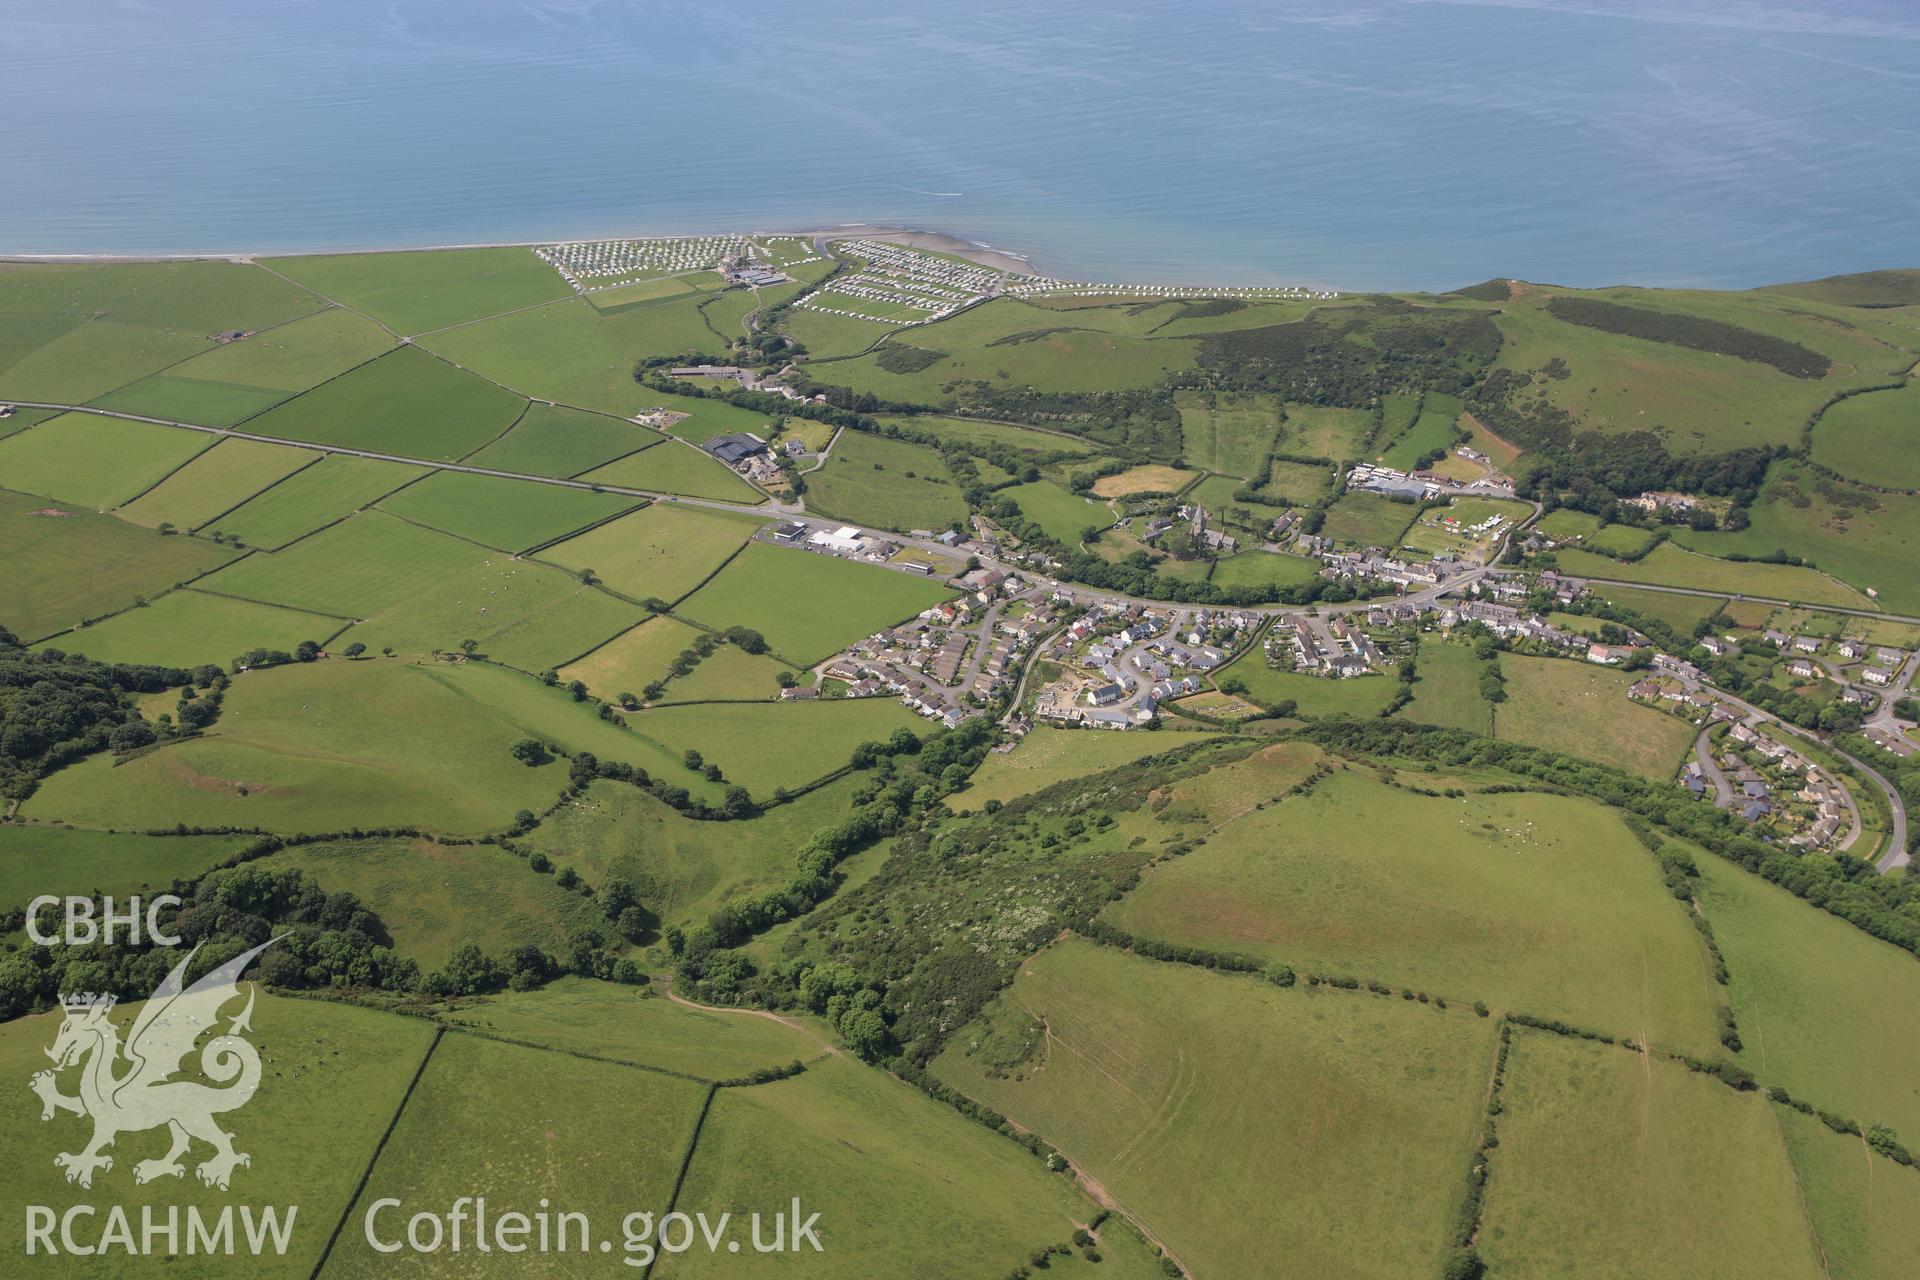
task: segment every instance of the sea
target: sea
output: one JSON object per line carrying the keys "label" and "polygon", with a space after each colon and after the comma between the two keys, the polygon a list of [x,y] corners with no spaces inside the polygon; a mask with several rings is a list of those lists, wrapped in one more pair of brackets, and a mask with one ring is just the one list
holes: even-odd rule
{"label": "sea", "polygon": [[519,0],[9,0],[0,6],[0,255],[266,253],[882,224],[942,231],[1027,257],[1039,271],[1066,278],[1167,284],[1292,283],[1348,288],[1446,289],[1500,275],[1585,286],[1625,283],[1733,288],[1920,262],[1920,0],[1097,0]]}

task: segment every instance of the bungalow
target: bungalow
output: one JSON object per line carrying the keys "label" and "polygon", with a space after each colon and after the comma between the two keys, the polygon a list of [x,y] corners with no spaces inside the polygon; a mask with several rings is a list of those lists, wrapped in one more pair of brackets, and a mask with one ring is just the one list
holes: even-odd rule
{"label": "bungalow", "polygon": [[1792,646],[1796,652],[1811,654],[1818,652],[1820,643],[1817,637],[1802,635],[1794,638]]}
{"label": "bungalow", "polygon": [[1867,683],[1880,686],[1890,685],[1894,676],[1891,669],[1884,667],[1867,667],[1860,672],[1862,677]]}
{"label": "bungalow", "polygon": [[1805,679],[1819,678],[1821,671],[1816,665],[1802,659],[1797,659],[1787,663],[1787,669],[1790,674]]}
{"label": "bungalow", "polygon": [[1607,665],[1618,665],[1632,655],[1633,649],[1629,646],[1608,645],[1595,642],[1588,645],[1586,657],[1589,662]]}

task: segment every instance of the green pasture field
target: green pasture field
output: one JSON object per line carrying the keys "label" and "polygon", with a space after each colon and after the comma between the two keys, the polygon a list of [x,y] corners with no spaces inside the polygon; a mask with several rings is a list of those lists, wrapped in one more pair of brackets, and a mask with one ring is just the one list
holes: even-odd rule
{"label": "green pasture field", "polygon": [[14,490],[107,510],[145,492],[214,443],[217,437],[203,433],[76,413],[66,414],[0,440],[0,474]]}
{"label": "green pasture field", "polygon": [[[1767,626],[1781,610],[1768,603],[1738,599],[1729,599],[1723,607],[1729,621],[1729,626],[1736,629],[1756,630]],[[1789,616],[1798,610],[1788,609]]]}
{"label": "green pasture field", "polygon": [[200,584],[205,589],[348,619],[363,618],[416,597],[442,581],[481,562],[488,554],[485,549],[374,510],[356,515],[277,552],[256,552]]}
{"label": "green pasture field", "polygon": [[1337,461],[1355,460],[1363,456],[1365,445],[1375,426],[1372,413],[1366,410],[1303,405],[1298,403],[1285,405],[1286,420],[1279,447],[1284,452],[1296,455],[1331,458]]}
{"label": "green pasture field", "polygon": [[570,478],[635,452],[662,443],[665,438],[657,432],[614,417],[536,403],[506,435],[465,459],[470,465],[525,474]]}
{"label": "green pasture field", "polygon": [[[964,1280],[1009,1274],[1046,1245],[1066,1242],[1096,1211],[1069,1179],[1050,1174],[1042,1163],[1015,1144],[887,1075],[840,1056],[815,1061],[802,1075],[765,1085],[720,1091],[713,1101],[681,1190],[680,1205],[734,1206],[737,1212],[768,1211],[799,1194],[809,1212],[818,1211],[821,1251],[781,1255],[792,1275],[856,1278],[909,1274],[929,1280]],[[665,1259],[656,1271],[664,1280],[740,1274],[742,1267],[727,1256],[699,1248]],[[1151,1273],[1135,1261],[1132,1269],[1055,1260],[1060,1270],[1142,1280]]]}
{"label": "green pasture field", "polygon": [[973,461],[981,483],[990,487],[1013,483],[1017,480],[1016,474],[983,457],[974,456]]}
{"label": "green pasture field", "polygon": [[222,345],[171,368],[161,377],[177,377],[292,394],[312,387],[390,349],[394,344],[393,337],[368,318],[340,307],[331,307]]}
{"label": "green pasture field", "polygon": [[198,529],[323,456],[317,452],[241,438],[227,438],[204,450],[157,485],[115,511],[119,518],[148,527],[169,525],[182,531]]}
{"label": "green pasture field", "polygon": [[874,527],[906,531],[912,529],[944,529],[953,521],[966,522],[968,512],[966,501],[939,454],[930,448],[861,432],[843,432],[823,468],[808,477],[808,509]]}
{"label": "green pasture field", "polygon": [[330,307],[209,350],[93,401],[105,409],[213,425],[231,425],[377,356],[394,346],[393,337],[368,318],[338,307]]}
{"label": "green pasture field", "polygon": [[635,362],[644,356],[724,352],[727,341],[709,329],[695,298],[603,314],[583,299],[575,299],[437,333],[425,339],[425,346],[461,365],[536,398],[627,417],[660,402],[660,394],[634,381]]}
{"label": "green pasture field", "polygon": [[498,960],[519,944],[535,945],[553,955],[565,949],[565,922],[576,910],[595,911],[577,892],[561,888],[553,876],[533,871],[525,859],[491,844],[440,844],[433,841],[395,838],[319,842],[288,848],[259,863],[266,870],[294,868],[307,872],[327,893],[350,892],[378,917],[391,936],[393,950],[416,961],[425,973],[443,968],[456,948],[470,943]]}
{"label": "green pasture field", "polygon": [[603,311],[616,311],[631,306],[693,292],[695,287],[686,280],[672,276],[655,276],[608,288],[600,288],[589,291],[584,297],[595,309]]}
{"label": "green pasture field", "polygon": [[1396,440],[1417,422],[1424,395],[1417,391],[1385,392],[1381,397],[1382,423],[1381,440],[1387,442]]}
{"label": "green pasture field", "polygon": [[[1185,303],[1176,304],[1177,310],[1153,327],[1154,334],[1164,336],[1190,336],[1295,322],[1320,309],[1338,309],[1339,305],[1305,300],[1248,301],[1242,308],[1213,315],[1187,315]],[[1153,317],[1163,313],[1157,306],[1146,314]]]}
{"label": "green pasture field", "polygon": [[1115,523],[1116,517],[1111,509],[1103,503],[1079,496],[1049,481],[1042,480],[1013,486],[1000,491],[999,495],[1015,501],[1027,519],[1037,523],[1051,535],[1069,546],[1078,545],[1083,529],[1090,527],[1104,530]]}
{"label": "green pasture field", "polygon": [[1826,409],[1812,431],[1812,460],[1857,480],[1890,487],[1920,488],[1920,381],[1909,381],[1897,389],[1879,390],[1847,398]]}
{"label": "green pasture field", "polygon": [[[639,601],[654,597],[673,602],[700,586],[746,543],[758,523],[739,516],[667,503],[654,503],[540,552],[540,558],[575,572],[590,570],[611,589]],[[733,619],[721,619],[719,626],[732,625]]]}
{"label": "green pasture field", "polygon": [[1718,1050],[1717,991],[1704,949],[1684,910],[1666,889],[1655,861],[1612,812],[1589,801],[1537,794],[1472,795],[1460,800],[1430,797],[1384,785],[1363,773],[1341,770],[1304,796],[1289,797],[1211,833],[1204,847],[1147,871],[1138,888],[1105,912],[1113,923],[1144,936],[1283,962],[1305,972],[1372,979],[1468,1005],[1480,999],[1497,1012],[1521,1011],[1705,1056]]}
{"label": "green pasture field", "polygon": [[774,699],[780,692],[778,681],[780,674],[802,675],[770,655],[750,653],[730,643],[722,646],[700,662],[689,675],[672,679],[663,702],[753,701],[764,702]]}
{"label": "green pasture field", "polygon": [[1818,1120],[1781,1106],[1775,1110],[1819,1248],[1830,1275],[1855,1280],[1898,1280],[1912,1270],[1912,1260],[1920,1254],[1920,1175],[1870,1153],[1859,1138],[1833,1132]]}
{"label": "green pasture field", "polygon": [[573,531],[604,521],[639,505],[640,499],[555,485],[469,473],[440,471],[381,500],[379,506],[389,513],[505,552],[518,552],[552,541]]}
{"label": "green pasture field", "polygon": [[[1628,563],[1576,549],[1561,549],[1555,553],[1561,571],[1569,575],[1675,587],[1863,609],[1876,609],[1875,603],[1846,584],[1817,570],[1788,565],[1728,561],[1687,550],[1671,541],[1660,545],[1639,561]],[[1768,509],[1756,506],[1756,514]]]}
{"label": "green pasture field", "polygon": [[909,427],[978,447],[1004,447],[1019,453],[1037,457],[1055,453],[1083,455],[1095,452],[1099,446],[1082,438],[1013,424],[946,416],[926,415],[907,417],[879,417],[882,423]]}
{"label": "green pasture field", "polygon": [[1395,548],[1416,517],[1418,507],[1373,494],[1357,492],[1343,495],[1327,508],[1321,536],[1355,547]]}
{"label": "green pasture field", "polygon": [[[977,347],[949,345],[956,336],[942,324],[912,331],[893,341],[946,353],[926,368],[910,373],[890,373],[880,365],[878,353],[808,366],[816,381],[870,393],[894,402],[941,404],[947,401],[944,385],[957,380],[977,380],[999,388],[1032,387],[1043,391],[1092,392],[1153,387],[1174,371],[1193,368],[1197,346],[1191,339],[1148,338],[1073,329],[1036,330]],[[861,350],[851,345],[832,354]]]}
{"label": "green pasture field", "polygon": [[[212,426],[232,426],[288,398],[290,392],[193,377],[183,373],[159,372],[90,402],[103,410]],[[171,368],[180,370],[195,362],[190,360]]]}
{"label": "green pasture field", "polygon": [[[1492,1050],[1493,1024],[1470,1013],[1323,989],[1282,990],[1259,980],[1148,960],[1076,940],[1056,943],[1028,962],[985,1017],[953,1036],[933,1067],[938,1077],[1043,1137],[1145,1220],[1195,1275],[1263,1275],[1276,1257],[1314,1277],[1431,1277],[1445,1252],[1449,1217],[1476,1137]],[[1260,1096],[1285,1102],[1266,1106],[1247,1095],[1254,1081]],[[1026,1038],[1034,1022],[1045,1036]]]}
{"label": "green pasture field", "polygon": [[[644,889],[642,899],[663,925],[699,925],[720,905],[786,884],[793,878],[795,852],[818,831],[845,819],[857,781],[842,778],[751,818],[720,823],[688,819],[638,787],[599,780],[555,811],[523,840],[558,864],[572,866],[588,883],[598,885],[615,874]],[[659,775],[676,786],[697,776],[677,763]]]}
{"label": "green pasture field", "polygon": [[[400,1200],[374,1220],[374,1229],[383,1239],[405,1241],[408,1216],[427,1204],[442,1214],[457,1198],[485,1191],[494,1213],[515,1205],[531,1216],[543,1199],[551,1201],[557,1243],[561,1211],[585,1215],[596,1263],[575,1262],[557,1273],[572,1274],[598,1267],[614,1275],[622,1249],[621,1223],[631,1212],[666,1213],[688,1143],[694,1134],[707,1086],[654,1071],[495,1041],[457,1030],[443,1036],[380,1152],[327,1265],[328,1277],[392,1276],[394,1259],[373,1249],[361,1221],[379,1199]],[[405,1254],[415,1275],[461,1277],[526,1274],[527,1256],[549,1264],[589,1251],[577,1223],[569,1249],[546,1255],[479,1253],[472,1247],[470,1223],[466,1250]],[[598,1242],[610,1241],[613,1253],[599,1253]]]}
{"label": "green pasture field", "polygon": [[492,704],[432,678],[427,669],[390,660],[373,662],[323,661],[243,674],[231,684],[217,726],[206,735],[167,745],[117,766],[108,755],[95,756],[50,775],[23,808],[28,816],[97,828],[148,828],[187,824],[257,827],[280,832],[345,830],[352,827],[409,826],[469,835],[506,826],[518,808],[544,809],[564,783],[564,763],[531,768],[511,758],[507,749],[527,732]]}
{"label": "green pasture field", "polygon": [[821,1039],[805,1027],[739,1010],[711,1012],[656,997],[648,990],[568,975],[526,994],[507,991],[483,999],[462,1001],[445,1013],[446,1022],[485,1034],[712,1079],[731,1079],[813,1057],[823,1048]]}
{"label": "green pasture field", "polygon": [[1296,585],[1312,581],[1318,574],[1319,562],[1295,555],[1254,550],[1239,553],[1217,561],[1209,580],[1223,587],[1260,586],[1270,583],[1281,586]]}
{"label": "green pasture field", "polygon": [[10,399],[62,404],[84,404],[211,348],[211,338],[202,335],[102,319],[70,326],[0,372],[0,395]]}
{"label": "green pasture field", "polygon": [[428,473],[428,467],[341,455],[328,455],[310,467],[306,467],[207,524],[206,532],[219,533],[248,545],[268,550],[278,549],[373,502]]}
{"label": "green pasture field", "polygon": [[1864,1124],[1888,1123],[1903,1135],[1920,1133],[1920,1084],[1911,1068],[1911,1047],[1920,1041],[1920,961],[1730,864],[1695,855],[1705,878],[1699,897],[1718,938],[1732,978],[1728,990],[1744,1044],[1741,1060],[1761,1079]]}
{"label": "green pasture field", "polygon": [[1478,1246],[1491,1274],[1590,1279],[1664,1274],[1715,1280],[1812,1280],[1822,1274],[1770,1104],[1760,1095],[1737,1093],[1713,1078],[1624,1049],[1517,1028],[1508,1062]]}
{"label": "green pasture field", "polygon": [[112,263],[108,264],[13,264],[0,275],[0,398],[81,404],[213,347],[213,334],[235,328],[256,332],[321,308],[322,300],[257,268],[221,262]]}
{"label": "green pasture field", "polygon": [[[1856,590],[1876,589],[1878,606],[1902,613],[1920,613],[1920,576],[1912,571],[1920,555],[1920,497],[1902,493],[1877,493],[1843,482],[1833,482],[1795,462],[1781,460],[1770,469],[1760,501],[1751,508],[1751,526],[1738,532],[1675,531],[1674,542],[1705,554],[1736,552],[1759,555],[1785,549]],[[1784,567],[1740,563],[1732,576],[1745,577],[1745,570]],[[1850,604],[1851,600],[1807,597],[1807,603]]]}
{"label": "green pasture field", "polygon": [[1706,317],[1796,342],[1828,356],[1835,362],[1835,370],[1827,375],[1828,380],[1861,374],[1898,374],[1911,367],[1900,358],[1909,353],[1920,356],[1920,331],[1902,313],[1840,306],[1821,300],[1784,303],[1762,291],[1745,292],[1642,288],[1609,294],[1616,301]]}
{"label": "green pasture field", "polygon": [[1334,473],[1325,467],[1275,460],[1270,465],[1263,491],[1294,504],[1311,504],[1328,491],[1336,479]]}
{"label": "green pasture field", "polygon": [[1339,680],[1269,667],[1259,644],[1216,673],[1216,684],[1230,676],[1238,677],[1246,686],[1245,696],[1265,707],[1288,701],[1296,703],[1298,716],[1313,718],[1344,715],[1365,718],[1375,716],[1388,704],[1398,687],[1397,679],[1381,674]]}
{"label": "green pasture field", "polygon": [[162,594],[143,607],[128,609],[81,631],[58,637],[53,646],[106,662],[151,663],[188,667],[209,663],[226,667],[236,656],[257,647],[291,651],[305,639],[323,643],[343,627],[340,619],[188,589]]}
{"label": "green pasture field", "polygon": [[14,412],[0,421],[0,438],[11,435],[59,415],[61,411],[52,409],[22,409],[16,408]]}
{"label": "green pasture field", "polygon": [[925,326],[900,341],[945,351],[984,349],[1016,339],[1027,342],[1045,335],[1081,333],[1144,336],[1176,312],[1177,304],[1155,301],[1144,303],[1082,300],[1065,315],[1064,308],[1011,297],[1000,297],[963,311],[933,325]]}
{"label": "green pasture field", "polygon": [[1378,457],[1384,465],[1403,470],[1411,470],[1425,457],[1435,452],[1448,450],[1460,436],[1455,424],[1461,407],[1457,399],[1430,393],[1427,398],[1428,404],[1411,428],[1396,437],[1382,436],[1393,441]]}
{"label": "green pasture field", "polygon": [[389,647],[403,653],[421,654],[435,650],[452,651],[469,639],[479,642],[477,652],[497,662],[534,674],[559,666],[645,617],[643,609],[546,565],[499,555],[439,581],[376,613],[334,641],[335,649],[358,641],[375,653]]}
{"label": "green pasture field", "polygon": [[798,440],[808,452],[817,454],[827,447],[840,429],[829,423],[807,419],[795,418],[788,420],[782,432],[782,440]]}
{"label": "green pasture field", "polygon": [[701,634],[701,630],[668,615],[653,615],[558,670],[562,681],[582,680],[596,696],[612,701],[625,691],[638,695],[648,683],[667,677],[672,660],[681,652],[689,649]]}
{"label": "green pasture field", "polygon": [[735,702],[665,705],[627,715],[628,722],[678,755],[691,748],[724,770],[728,781],[745,785],[756,798],[766,800],[779,788],[794,790],[845,764],[858,744],[883,740],[900,727],[920,735],[929,724],[892,697],[784,702],[773,706]]}
{"label": "green pasture field", "polygon": [[749,314],[797,297],[808,286],[797,278],[794,283],[782,286],[770,286],[757,289],[730,289],[704,295],[698,305],[706,324],[729,341],[733,338],[747,336],[746,318]]}
{"label": "green pasture field", "polygon": [[699,444],[719,435],[735,432],[747,432],[764,440],[770,435],[771,423],[767,416],[714,397],[687,396],[649,389],[649,406],[691,415],[666,427],[667,432],[690,443]]}
{"label": "green pasture field", "polygon": [[[75,1204],[103,1204],[96,1216],[76,1218],[79,1239],[94,1239],[106,1226],[106,1198],[125,1207],[139,1243],[142,1205],[153,1207],[156,1225],[165,1226],[168,1206],[180,1207],[180,1254],[170,1257],[160,1236],[152,1256],[140,1257],[116,1249],[105,1257],[35,1256],[22,1270],[45,1276],[158,1278],[190,1273],[213,1280],[256,1276],[309,1277],[426,1051],[433,1029],[421,1020],[330,1002],[280,997],[263,991],[256,996],[250,1039],[260,1050],[264,1078],[256,1097],[222,1122],[252,1163],[233,1172],[230,1192],[202,1185],[193,1168],[210,1150],[197,1142],[184,1176],[135,1185],[133,1165],[165,1155],[168,1135],[160,1129],[123,1133],[111,1149],[115,1167],[98,1175],[91,1191],[66,1182],[51,1154],[81,1149],[91,1128],[84,1119],[66,1114],[42,1124],[40,1100],[24,1087],[6,1091],[0,1106],[0,1126],[30,1143],[33,1159],[9,1160],[4,1193],[23,1203],[45,1204],[61,1214]],[[286,1253],[236,1254],[186,1257],[187,1205],[196,1206],[209,1224],[234,1203],[281,1206],[283,1220],[297,1205]],[[49,1065],[43,1051],[54,1042],[61,1013],[27,1015],[0,1028],[0,1064],[22,1081]],[[0,1245],[19,1258],[26,1247],[22,1216],[9,1214]],[[123,1027],[134,1015],[122,1004],[113,1017]],[[78,1079],[70,1071],[60,1085],[71,1093]],[[224,1013],[237,1016],[245,1002],[235,999]],[[236,1212],[233,1235],[244,1235]]]}
{"label": "green pasture field", "polygon": [[1495,727],[1498,738],[1592,759],[1662,782],[1671,779],[1689,750],[1698,729],[1683,719],[1629,701],[1625,692],[1639,675],[1573,659],[1525,656],[1501,653],[1498,662],[1505,681],[1506,700],[1495,707]]}
{"label": "green pasture field", "polygon": [[683,603],[681,610],[688,618],[721,628],[738,625],[759,631],[775,654],[797,666],[811,666],[853,641],[911,617],[954,595],[944,586],[913,575],[797,550],[776,548],[758,543],[751,545]]}
{"label": "green pasture field", "polygon": [[[803,346],[812,360],[835,359],[833,381],[839,381],[839,372],[848,366],[838,358],[857,355],[868,350],[882,337],[896,330],[900,326],[895,323],[830,314],[805,308],[796,307],[782,313],[778,328]],[[814,370],[815,375],[826,372],[827,365]],[[836,301],[828,300],[825,305],[837,305]]]}
{"label": "green pasture field", "polygon": [[592,703],[575,701],[564,689],[548,687],[525,674],[492,663],[434,664],[420,668],[430,679],[463,698],[485,707],[498,722],[518,730],[520,736],[537,738],[569,752],[586,751],[600,759],[630,763],[687,790],[695,798],[718,804],[723,798],[724,786],[685,768],[681,753],[618,720],[602,720]]}
{"label": "green pasture field", "polygon": [[1584,539],[1596,533],[1602,526],[1598,517],[1589,513],[1569,508],[1558,508],[1547,513],[1533,526],[1538,532],[1557,540]]}
{"label": "green pasture field", "polygon": [[1724,602],[1715,598],[1682,595],[1624,587],[1605,586],[1594,589],[1594,593],[1620,607],[1664,621],[1684,635],[1691,635],[1694,626],[1701,620],[1714,615]]}
{"label": "green pasture field", "polygon": [[1265,395],[1184,391],[1175,393],[1182,421],[1182,454],[1193,466],[1250,480],[1260,476],[1280,427],[1280,415],[1273,397]]}
{"label": "green pasture field", "polygon": [[[1840,389],[1885,380],[1899,363],[1891,349],[1862,335],[1830,340],[1846,331],[1817,320],[1784,336],[1841,360],[1824,378],[1799,379],[1762,363],[1560,322],[1541,308],[1548,295],[1543,292],[1523,302],[1502,307],[1494,320],[1508,339],[1495,363],[1500,368],[1535,371],[1557,356],[1569,367],[1568,378],[1535,378],[1547,401],[1573,414],[1582,429],[1606,432],[1655,431],[1678,454],[1710,454],[1741,447],[1796,446],[1807,419]],[[1687,309],[1676,290],[1641,298],[1606,291],[1609,298],[1669,313]],[[1749,328],[1766,328],[1759,308],[1745,308],[1741,314],[1714,317]]]}
{"label": "green pasture field", "polygon": [[1654,540],[1657,535],[1652,531],[1629,525],[1611,524],[1599,529],[1584,539],[1584,545],[1604,553],[1609,553],[1619,556],[1634,556],[1645,550]]}
{"label": "green pasture field", "polygon": [[199,539],[163,536],[96,513],[64,508],[41,499],[0,490],[0,622],[23,641],[32,641],[133,604],[138,596],[157,596],[178,583],[193,579],[231,560],[238,553]]}
{"label": "green pasture field", "polygon": [[948,807],[965,812],[978,811],[988,800],[1010,801],[1057,783],[1132,762],[1198,740],[1186,734],[1119,733],[1063,729],[1040,725],[1023,737],[1011,752],[990,754],[965,789],[947,798]]}
{"label": "green pasture field", "polygon": [[581,479],[605,485],[744,504],[764,503],[765,495],[706,453],[670,442],[627,456],[584,474]]}
{"label": "green pasture field", "polygon": [[249,421],[248,431],[265,436],[364,450],[431,461],[455,461],[504,433],[528,406],[523,398],[408,345],[361,366]]}
{"label": "green pasture field", "polygon": [[646,356],[693,356],[726,355],[731,338],[719,334],[710,323],[704,306],[711,294],[698,293],[611,308],[596,307],[603,317],[612,322],[612,338],[637,357]]}
{"label": "green pasture field", "polygon": [[571,285],[527,248],[504,247],[449,250],[301,256],[264,260],[270,268],[335,301],[366,313],[401,335],[413,335],[572,295]]}
{"label": "green pasture field", "polygon": [[37,895],[98,894],[124,895],[139,890],[163,891],[177,879],[192,879],[252,842],[248,836],[154,836],[15,824],[0,825],[0,909],[22,908]]}
{"label": "green pasture field", "polygon": [[1413,701],[1394,714],[1400,719],[1461,729],[1491,737],[1493,728],[1493,705],[1480,696],[1479,681],[1483,665],[1465,645],[1451,644],[1436,636],[1422,639],[1417,656]]}
{"label": "green pasture field", "polygon": [[192,333],[267,329],[323,307],[322,299],[255,266],[216,260],[11,264],[0,265],[0,314],[24,314],[48,328],[103,320],[126,325],[155,325]]}
{"label": "green pasture field", "polygon": [[1759,291],[1850,307],[1902,307],[1920,302],[1920,270],[1895,269],[1836,275],[1815,280],[1763,286]]}
{"label": "green pasture field", "polygon": [[[1227,521],[1229,509],[1239,509],[1246,512],[1249,518],[1262,526],[1278,514],[1279,507],[1269,508],[1256,499],[1250,502],[1237,499],[1235,493],[1247,487],[1246,482],[1234,477],[1222,475],[1208,475],[1180,494],[1184,500],[1199,504],[1221,521]],[[1190,482],[1194,473],[1186,473],[1185,480]]]}

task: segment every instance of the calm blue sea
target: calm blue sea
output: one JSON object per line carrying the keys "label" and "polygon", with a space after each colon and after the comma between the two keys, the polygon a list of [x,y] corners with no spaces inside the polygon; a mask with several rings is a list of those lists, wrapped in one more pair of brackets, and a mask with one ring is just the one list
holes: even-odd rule
{"label": "calm blue sea", "polygon": [[1025,253],[1054,274],[1128,281],[1321,283],[1352,287],[1449,287],[1500,274],[1585,285],[1624,282],[1734,286],[1920,261],[1920,0],[1209,0],[1018,0],[1014,3],[724,0],[388,0],[11,1],[0,7],[0,253],[284,251],[884,222],[945,230]]}

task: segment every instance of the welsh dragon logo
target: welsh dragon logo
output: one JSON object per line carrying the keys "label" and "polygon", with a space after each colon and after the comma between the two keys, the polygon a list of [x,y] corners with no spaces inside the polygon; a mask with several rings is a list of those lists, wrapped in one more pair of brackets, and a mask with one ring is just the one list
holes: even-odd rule
{"label": "welsh dragon logo", "polygon": [[[110,1016],[116,1000],[109,994],[80,993],[62,996],[65,1016],[48,1056],[56,1066],[33,1075],[30,1086],[43,1102],[42,1121],[63,1110],[93,1119],[95,1132],[82,1151],[54,1156],[69,1181],[90,1188],[96,1170],[112,1171],[113,1157],[103,1153],[119,1135],[166,1126],[172,1145],[163,1157],[134,1164],[135,1182],[185,1176],[181,1160],[196,1139],[213,1147],[213,1155],[195,1168],[199,1180],[225,1191],[235,1167],[251,1164],[249,1155],[237,1151],[215,1117],[243,1106],[255,1095],[262,1071],[258,1052],[247,1039],[255,995],[249,983],[246,1006],[199,1053],[199,1073],[214,1084],[175,1078],[205,1032],[217,1028],[221,1009],[240,993],[236,979],[269,942],[237,956],[183,989],[184,978],[198,946],[176,965],[131,1023],[124,1046]],[[60,1094],[57,1074],[81,1066],[78,1095]]]}

